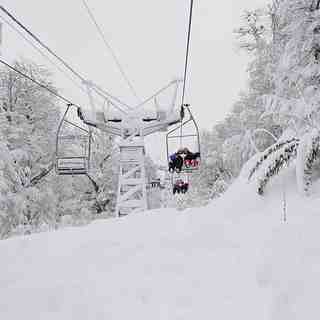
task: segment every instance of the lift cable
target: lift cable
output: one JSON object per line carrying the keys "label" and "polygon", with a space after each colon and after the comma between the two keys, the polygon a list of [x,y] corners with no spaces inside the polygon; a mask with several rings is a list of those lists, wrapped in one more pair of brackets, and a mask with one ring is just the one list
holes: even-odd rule
{"label": "lift cable", "polygon": [[95,17],[86,0],[82,0],[84,6],[97,30],[103,41],[105,45],[110,52],[122,76],[126,82],[129,88],[138,101],[140,101],[140,99],[137,93],[129,79],[124,70],[119,60],[109,42],[107,41],[106,36],[102,29],[98,23]]}
{"label": "lift cable", "polygon": [[0,59],[0,63],[4,65],[10,69],[18,74],[34,83],[40,87],[46,90],[53,95],[66,103],[74,106],[80,108],[77,104],[75,104],[70,100],[68,99],[56,92],[52,89],[36,80],[22,72],[16,68],[12,66],[6,62],[4,60]]}
{"label": "lift cable", "polygon": [[85,81],[85,79],[68,64],[54,52],[46,45],[33,33],[19,21],[9,12],[2,6],[0,6],[0,9],[7,15],[18,25],[26,32],[44,48],[52,55],[58,60],[70,71],[75,75],[82,81]]}
{"label": "lift cable", "polygon": [[[46,45],[34,34],[25,26],[19,21],[9,12],[2,6],[0,4],[0,10],[4,12],[7,16],[23,29],[26,32],[37,42],[44,48],[59,61],[71,72],[76,76],[83,82],[87,82],[87,80],[83,77],[76,71],[66,62],[61,58]],[[104,90],[104,94],[108,96],[109,98],[114,100],[116,101],[123,106],[127,107],[127,108],[131,109],[131,107],[125,103],[123,102],[118,98],[110,94]],[[126,113],[126,112],[119,108],[122,112]]]}
{"label": "lift cable", "polygon": [[[80,90],[86,94],[87,94],[87,92],[84,88],[84,87],[79,84],[70,76],[58,65],[52,60],[43,52],[40,49],[40,48],[35,45],[21,32],[12,24],[6,19],[0,15],[0,19],[16,32],[27,42],[43,57],[46,59],[56,68],[63,74]],[[110,100],[108,100],[111,105],[113,106],[117,109],[119,109],[120,108],[116,105]],[[105,96],[100,93],[96,93],[105,100]]]}
{"label": "lift cable", "polygon": [[184,105],[185,93],[187,76],[187,72],[189,59],[190,41],[191,33],[192,22],[193,10],[193,0],[191,0],[190,10],[189,23],[187,40],[187,44],[185,62],[184,75],[183,82],[182,104],[182,106]]}
{"label": "lift cable", "polygon": [[[193,8],[193,0],[191,0],[190,5],[189,24],[188,28],[187,41],[186,51],[185,62],[184,72],[183,85],[182,99],[181,106],[181,110],[182,116],[183,114],[185,97],[186,85],[187,76],[189,57],[190,44],[191,30],[192,26]],[[183,121],[183,115],[182,117],[181,115],[180,135],[180,147],[182,147],[182,139]]]}
{"label": "lift cable", "polygon": [[50,62],[50,64],[56,68],[62,73],[79,89],[83,91],[84,91],[84,88],[80,85],[72,78],[58,65],[45,54],[35,45],[21,32],[11,23],[6,19],[4,17],[0,16],[0,19],[5,23],[12,29],[17,33],[18,33],[21,38],[22,38],[27,42],[44,58]]}

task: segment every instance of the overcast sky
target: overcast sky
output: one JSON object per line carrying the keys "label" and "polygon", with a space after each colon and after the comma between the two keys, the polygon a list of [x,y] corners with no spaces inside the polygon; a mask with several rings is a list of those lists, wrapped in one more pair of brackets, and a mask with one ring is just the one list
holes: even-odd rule
{"label": "overcast sky", "polygon": [[[114,50],[140,97],[145,98],[174,78],[181,77],[183,73],[187,23],[189,6],[189,0],[87,0]],[[191,42],[190,69],[187,86],[187,101],[191,103],[193,110],[201,128],[210,128],[218,121],[222,119],[231,107],[241,89],[245,87],[247,57],[236,50],[232,31],[239,25],[241,13],[245,9],[255,8],[266,4],[269,0],[233,0],[227,1],[195,0],[193,27]],[[85,10],[81,0],[27,0],[2,0],[1,3],[55,51],[86,77],[93,80],[124,100],[133,105],[137,102],[125,83],[110,54],[106,49]],[[80,104],[87,100],[72,83],[52,67],[27,43],[18,35],[6,26],[4,28],[2,54],[9,62],[21,56],[49,66],[56,73],[55,78],[57,85],[67,97],[74,99]]]}

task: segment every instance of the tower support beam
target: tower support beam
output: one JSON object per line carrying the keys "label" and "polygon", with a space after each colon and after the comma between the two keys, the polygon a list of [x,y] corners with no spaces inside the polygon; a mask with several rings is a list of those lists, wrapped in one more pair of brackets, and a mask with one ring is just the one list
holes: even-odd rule
{"label": "tower support beam", "polygon": [[116,213],[117,216],[123,216],[133,212],[143,211],[147,210],[147,197],[146,188],[145,165],[145,147],[143,138],[139,137],[130,137],[122,140],[120,144],[119,179]]}

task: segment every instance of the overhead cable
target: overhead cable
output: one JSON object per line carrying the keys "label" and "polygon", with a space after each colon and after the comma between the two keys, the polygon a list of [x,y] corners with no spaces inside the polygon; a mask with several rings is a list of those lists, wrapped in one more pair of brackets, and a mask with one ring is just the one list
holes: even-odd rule
{"label": "overhead cable", "polygon": [[51,65],[52,65],[56,68],[62,73],[77,87],[81,90],[84,91],[83,87],[74,81],[74,79],[72,78],[58,65],[45,54],[35,45],[21,32],[11,23],[6,19],[4,17],[0,16],[0,19],[5,23],[12,29],[17,33],[27,42],[44,58],[49,61]]}
{"label": "overhead cable", "polygon": [[13,71],[27,79],[34,83],[40,87],[46,90],[53,95],[63,101],[68,104],[75,105],[73,106],[80,107],[76,104],[75,104],[70,100],[61,95],[54,90],[36,80],[24,73],[16,68],[12,66],[6,62],[4,60],[0,59],[0,63],[4,65]]}
{"label": "overhead cable", "polygon": [[18,25],[26,32],[43,47],[52,55],[58,60],[70,71],[75,75],[82,81],[85,81],[85,79],[76,71],[68,64],[53,51],[46,45],[33,33],[25,26],[19,21],[8,11],[2,6],[0,4],[0,9],[7,15]]}
{"label": "overhead cable", "polygon": [[[35,45],[22,33],[12,24],[6,19],[0,15],[0,19],[3,21],[16,32],[27,42],[43,57],[46,59],[55,67],[62,73],[80,90],[85,93],[87,93],[87,92],[84,88],[84,87],[79,84],[72,78],[58,65],[52,60],[43,52],[40,49],[40,48]],[[108,100],[113,107],[119,110],[124,113],[126,113],[125,111],[113,102],[109,100]],[[101,93],[96,93],[105,100],[106,98],[106,92],[103,96]]]}
{"label": "overhead cable", "polygon": [[[16,32],[26,41],[40,54],[46,59],[55,67],[69,79],[78,89],[87,94],[87,92],[84,88],[84,87],[79,84],[72,78],[58,65],[45,54],[40,49],[40,48],[35,45],[22,33],[12,24],[7,20],[4,17],[0,16],[1,21],[2,20],[8,25]],[[112,101],[108,99],[107,99],[113,107],[119,110],[124,113],[126,113],[126,112]],[[106,95],[108,94],[103,95],[99,93],[98,95],[104,99],[105,101],[106,99]]]}
{"label": "overhead cable", "polygon": [[184,107],[185,101],[184,103],[185,97],[186,85],[188,66],[189,59],[190,41],[192,24],[193,10],[193,0],[191,0],[190,3],[189,23],[187,37],[187,42],[186,51],[185,62],[184,73],[183,84],[183,88],[181,106],[181,116],[180,135],[180,147],[182,147],[182,139],[183,127]]}
{"label": "overhead cable", "polygon": [[[64,60],[60,57],[52,50],[46,45],[33,33],[25,26],[19,21],[7,10],[1,5],[0,6],[0,10],[2,11],[12,20],[36,41],[60,62],[71,72],[76,76],[83,82],[87,82],[87,80],[82,76]],[[113,99],[122,105],[130,109],[130,106],[123,102],[118,98],[110,94],[106,91],[104,89],[104,94],[108,96],[109,98]]]}
{"label": "overhead cable", "polygon": [[189,59],[190,41],[191,33],[192,22],[193,12],[193,0],[191,0],[190,6],[189,25],[188,27],[187,42],[186,52],[185,61],[184,76],[183,81],[183,85],[182,102],[182,106],[184,105],[185,93],[187,76],[187,72]]}
{"label": "overhead cable", "polygon": [[95,17],[86,0],[82,0],[83,4],[87,11],[92,21],[95,26],[105,45],[110,52],[122,76],[126,82],[129,88],[135,97],[140,101],[140,99],[137,93],[128,77],[125,72],[115,52],[110,44],[107,40],[105,34],[100,26],[97,21]]}

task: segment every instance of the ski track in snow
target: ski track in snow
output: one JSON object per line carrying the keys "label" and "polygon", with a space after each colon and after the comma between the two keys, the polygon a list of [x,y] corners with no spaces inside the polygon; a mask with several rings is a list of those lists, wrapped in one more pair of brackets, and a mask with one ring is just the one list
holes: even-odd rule
{"label": "ski track in snow", "polygon": [[253,185],[248,185],[244,179],[236,182],[223,197],[204,208],[190,209],[180,212],[168,209],[157,210],[124,218],[97,222],[85,227],[64,229],[55,232],[15,238],[0,242],[0,319],[13,320],[25,318],[34,320],[105,319],[213,319],[270,319],[275,320],[318,319],[320,314],[316,300],[320,285],[319,205],[320,199],[314,196],[306,200],[297,194],[295,183],[294,170],[287,169],[286,173],[287,205],[288,223],[282,223],[282,177],[276,178],[268,188],[265,198],[256,196]]}

